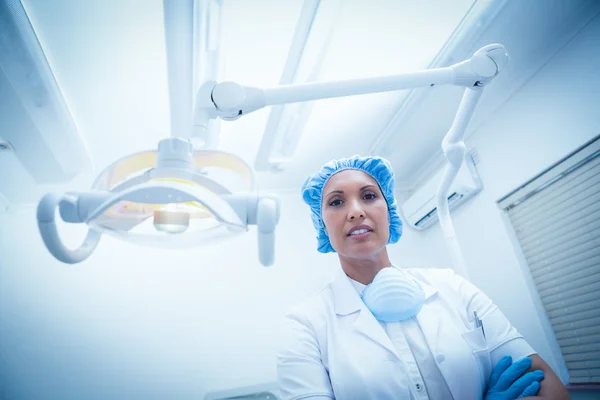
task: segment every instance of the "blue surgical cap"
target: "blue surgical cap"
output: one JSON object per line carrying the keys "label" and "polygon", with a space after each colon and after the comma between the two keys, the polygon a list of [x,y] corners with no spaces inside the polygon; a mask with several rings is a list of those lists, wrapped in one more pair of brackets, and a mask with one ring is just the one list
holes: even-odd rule
{"label": "blue surgical cap", "polygon": [[402,223],[397,211],[397,204],[394,195],[394,173],[390,164],[387,160],[379,157],[367,157],[353,156],[353,157],[330,161],[317,172],[306,179],[302,187],[302,194],[304,202],[310,206],[312,223],[317,232],[318,251],[323,253],[336,252],[331,245],[322,220],[322,200],[323,190],[330,178],[337,173],[344,170],[359,170],[365,172],[377,182],[381,191],[387,202],[390,225],[390,232],[388,244],[396,243],[402,235]]}

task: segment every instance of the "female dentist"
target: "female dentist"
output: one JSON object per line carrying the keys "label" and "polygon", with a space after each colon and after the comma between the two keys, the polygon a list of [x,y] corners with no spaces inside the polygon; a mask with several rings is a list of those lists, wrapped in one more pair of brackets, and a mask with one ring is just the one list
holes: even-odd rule
{"label": "female dentist", "polygon": [[286,340],[278,355],[278,380],[284,399],[445,399],[468,400],[473,399],[502,400],[537,396],[549,399],[569,399],[568,393],[554,372],[537,354],[484,293],[449,269],[399,269],[390,262],[385,245],[396,243],[401,236],[402,226],[394,196],[394,175],[390,164],[380,157],[354,157],[331,161],[306,180],[303,186],[303,199],[311,208],[313,224],[318,232],[318,252],[338,252],[341,268],[335,279],[316,295],[293,309],[285,318]]}

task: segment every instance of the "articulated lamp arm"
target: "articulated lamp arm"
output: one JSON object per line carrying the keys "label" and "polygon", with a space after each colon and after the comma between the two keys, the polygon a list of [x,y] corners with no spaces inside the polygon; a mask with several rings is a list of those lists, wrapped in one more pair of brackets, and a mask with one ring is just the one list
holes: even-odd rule
{"label": "articulated lamp arm", "polygon": [[243,86],[235,82],[227,82],[217,83],[213,81],[206,82],[197,92],[194,113],[194,125],[206,128],[210,119],[220,118],[226,120],[234,120],[244,115],[268,106],[323,99],[401,90],[429,86],[450,84],[467,87],[483,87],[495,77],[508,62],[508,56],[503,46],[498,44],[493,44],[481,48],[469,59],[449,67],[426,70],[389,76],[303,84],[285,85],[265,89]]}

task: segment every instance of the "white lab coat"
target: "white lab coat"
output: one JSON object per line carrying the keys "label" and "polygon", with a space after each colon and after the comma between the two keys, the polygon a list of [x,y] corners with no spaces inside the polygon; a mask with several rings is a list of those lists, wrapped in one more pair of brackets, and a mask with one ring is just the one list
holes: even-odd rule
{"label": "white lab coat", "polygon": [[[287,315],[285,322],[284,343],[278,355],[278,378],[281,391],[284,399],[334,398],[338,400],[351,399],[412,399],[409,384],[403,373],[402,362],[396,349],[383,328],[366,307],[347,276],[340,270],[334,280],[315,296],[300,305]],[[403,269],[413,276],[425,290],[425,303],[416,317],[432,355],[455,400],[481,399],[493,365],[505,355],[511,355],[514,361],[535,353],[529,345],[485,294],[449,269]],[[480,328],[476,328],[472,311],[476,311],[484,326],[485,338]]]}

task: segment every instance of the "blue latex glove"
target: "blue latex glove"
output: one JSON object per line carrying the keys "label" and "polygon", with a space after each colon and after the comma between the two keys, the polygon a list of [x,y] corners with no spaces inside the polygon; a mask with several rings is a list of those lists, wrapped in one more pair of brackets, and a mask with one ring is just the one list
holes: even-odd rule
{"label": "blue latex glove", "polygon": [[[536,396],[540,388],[540,383],[537,381],[535,381],[529,385],[521,394],[518,398],[523,398],[531,396]],[[543,371],[541,371],[542,373],[543,375]]]}
{"label": "blue latex glove", "polygon": [[535,396],[539,390],[540,386],[539,382],[544,378],[544,373],[540,370],[532,371],[522,376],[521,375],[532,366],[532,358],[526,357],[512,364],[512,357],[506,355],[497,363],[492,372],[488,384],[488,389],[483,400],[511,400],[531,396]]}

